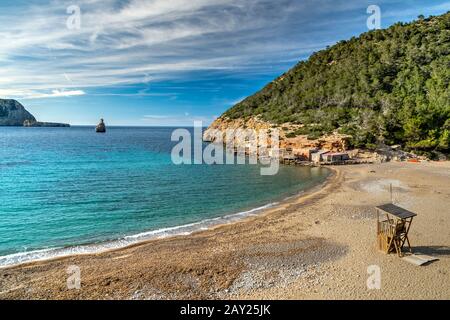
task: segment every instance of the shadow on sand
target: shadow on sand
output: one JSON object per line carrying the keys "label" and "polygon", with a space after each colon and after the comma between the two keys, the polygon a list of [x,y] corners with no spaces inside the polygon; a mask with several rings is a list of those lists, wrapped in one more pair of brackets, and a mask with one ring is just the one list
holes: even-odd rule
{"label": "shadow on sand", "polygon": [[433,256],[438,257],[446,256],[450,256],[450,247],[448,246],[415,246],[412,248],[414,254],[421,254]]}

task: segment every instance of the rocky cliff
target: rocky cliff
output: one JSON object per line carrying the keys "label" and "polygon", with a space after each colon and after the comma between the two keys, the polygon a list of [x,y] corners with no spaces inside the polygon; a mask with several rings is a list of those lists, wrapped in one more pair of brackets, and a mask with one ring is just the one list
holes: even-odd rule
{"label": "rocky cliff", "polygon": [[0,99],[0,126],[14,126],[37,127],[68,127],[71,125],[62,123],[42,122],[37,121],[35,117],[26,110],[18,101],[11,99]]}
{"label": "rocky cliff", "polygon": [[0,99],[0,126],[23,126],[24,122],[26,121],[30,123],[35,123],[37,121],[34,116],[29,113],[18,101],[10,99]]}
{"label": "rocky cliff", "polygon": [[[219,130],[223,136],[223,141],[225,141],[225,137],[227,130],[248,129],[253,130],[257,133],[262,130],[269,134],[268,139],[265,143],[270,146],[270,135],[274,134],[277,129],[279,138],[279,145],[282,156],[287,153],[308,159],[310,150],[317,149],[322,149],[339,152],[348,150],[348,141],[350,136],[335,132],[313,139],[307,135],[297,135],[293,133],[299,130],[303,126],[290,123],[277,124],[266,121],[257,116],[245,119],[232,119],[222,116],[214,121],[204,133],[203,140],[213,142],[215,139],[215,130]],[[234,135],[234,141],[237,143],[245,143],[245,136]]]}

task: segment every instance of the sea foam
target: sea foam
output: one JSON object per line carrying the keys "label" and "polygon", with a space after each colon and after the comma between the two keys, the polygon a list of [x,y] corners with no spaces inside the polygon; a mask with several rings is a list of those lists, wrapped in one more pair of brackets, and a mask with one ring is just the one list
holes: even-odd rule
{"label": "sea foam", "polygon": [[213,227],[238,221],[250,216],[255,215],[266,209],[276,206],[279,202],[275,202],[249,210],[214,218],[208,219],[193,223],[177,226],[148,231],[128,236],[115,240],[92,244],[43,249],[26,252],[22,252],[0,256],[0,268],[3,268],[25,263],[46,260],[74,255],[91,254],[99,253],[122,248],[145,241],[155,239],[160,239],[175,236],[189,235],[195,232],[209,229]]}

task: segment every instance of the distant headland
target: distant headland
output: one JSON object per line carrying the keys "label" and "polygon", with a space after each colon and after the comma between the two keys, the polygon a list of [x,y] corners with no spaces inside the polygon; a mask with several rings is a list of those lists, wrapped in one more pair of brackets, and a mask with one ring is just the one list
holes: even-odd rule
{"label": "distant headland", "polygon": [[37,121],[35,117],[25,109],[23,105],[17,101],[13,99],[0,99],[0,126],[12,126],[35,127],[70,127],[70,125],[64,123],[42,122]]}

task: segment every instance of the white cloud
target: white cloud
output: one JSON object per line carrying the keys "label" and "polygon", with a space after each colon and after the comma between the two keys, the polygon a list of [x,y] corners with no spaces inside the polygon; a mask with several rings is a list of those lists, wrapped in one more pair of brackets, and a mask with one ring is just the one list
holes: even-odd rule
{"label": "white cloud", "polygon": [[[68,0],[53,0],[45,3],[37,0],[34,5],[7,10],[0,10],[0,37],[2,41],[0,48],[0,94],[15,91],[17,97],[36,98],[62,97],[84,94],[83,89],[113,86],[155,82],[170,79],[192,79],[192,73],[207,72],[245,76],[282,72],[287,65],[339,39],[336,28],[350,28],[354,22],[336,12],[356,10],[356,16],[364,19],[368,1],[281,0],[129,0],[125,2],[117,0],[77,0],[76,4],[81,8],[81,30],[70,30],[66,28],[67,13],[66,8],[74,3]],[[435,10],[448,8],[448,3],[435,6]],[[380,0],[382,4],[388,1]]]}
{"label": "white cloud", "polygon": [[85,92],[82,90],[67,90],[69,91],[61,90],[54,90],[50,93],[40,93],[32,94],[23,98],[28,99],[33,99],[48,98],[63,97],[78,96],[85,95]]}
{"label": "white cloud", "polygon": [[0,35],[2,39],[0,50],[0,85],[5,89],[25,91],[46,91],[59,90],[54,93],[32,94],[27,97],[48,97],[59,96],[64,88],[72,90],[83,88],[133,84],[180,78],[184,74],[200,71],[219,71],[227,73],[245,73],[260,72],[262,65],[255,62],[285,53],[290,59],[295,55],[288,53],[304,46],[287,41],[279,42],[272,40],[269,46],[264,38],[270,37],[273,29],[284,20],[291,7],[283,4],[290,4],[290,0],[282,0],[278,11],[271,10],[273,3],[267,0],[147,0],[130,0],[124,4],[116,0],[78,0],[77,4],[81,9],[81,30],[70,30],[66,28],[67,13],[66,9],[73,1],[55,0],[44,5],[37,5],[2,14],[0,9]]}
{"label": "white cloud", "polygon": [[151,126],[191,126],[197,121],[201,121],[204,125],[208,125],[212,121],[210,117],[191,115],[188,113],[181,115],[144,115],[141,120],[145,126]]}
{"label": "white cloud", "polygon": [[153,119],[167,119],[168,117],[169,116],[161,115],[144,115],[144,120]]}
{"label": "white cloud", "polygon": [[32,99],[52,98],[63,97],[79,96],[87,94],[82,90],[53,90],[50,92],[42,92],[31,90],[24,90],[4,89],[0,89],[0,96],[8,98]]}

